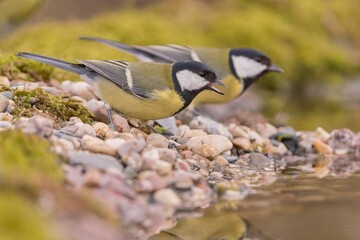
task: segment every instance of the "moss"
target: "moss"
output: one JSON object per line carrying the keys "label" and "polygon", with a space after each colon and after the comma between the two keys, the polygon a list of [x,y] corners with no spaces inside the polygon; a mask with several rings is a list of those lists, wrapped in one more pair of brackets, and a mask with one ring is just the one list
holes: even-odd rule
{"label": "moss", "polygon": [[16,194],[11,192],[6,192],[0,191],[1,195],[0,200],[0,225],[1,239],[11,240],[26,239],[47,240],[56,238],[52,236],[49,232],[49,227],[43,216],[39,211],[37,207],[36,209],[33,204],[27,200]]}
{"label": "moss", "polygon": [[24,59],[19,58],[14,55],[0,55],[0,75],[5,76],[12,80],[24,80],[33,82],[36,81],[46,81],[50,80],[51,76],[53,76],[53,70],[55,69],[45,64],[33,61],[29,61]]}
{"label": "moss", "polygon": [[59,180],[62,178],[60,172],[56,155],[50,151],[50,146],[48,142],[35,136],[22,134],[20,131],[5,131],[0,133],[0,144],[1,148],[0,155],[0,177],[6,179],[12,177],[18,177],[30,182],[34,181],[35,182],[39,180],[40,176],[50,178],[55,180]]}
{"label": "moss", "polygon": [[41,89],[37,89],[30,91],[20,90],[16,89],[12,90],[14,94],[14,99],[16,107],[14,113],[15,117],[29,117],[40,114],[44,114],[49,116],[54,120],[56,125],[60,126],[63,121],[68,121],[71,117],[75,116],[79,118],[86,123],[90,123],[92,118],[92,114],[78,101],[73,99],[64,99],[59,96],[54,96],[48,93]]}

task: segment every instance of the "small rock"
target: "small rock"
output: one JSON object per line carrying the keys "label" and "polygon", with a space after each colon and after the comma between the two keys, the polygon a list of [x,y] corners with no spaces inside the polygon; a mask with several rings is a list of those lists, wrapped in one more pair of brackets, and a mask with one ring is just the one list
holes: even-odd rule
{"label": "small rock", "polygon": [[262,136],[266,138],[268,138],[273,135],[277,133],[277,128],[272,125],[268,123],[257,123],[256,126],[256,131]]}
{"label": "small rock", "polygon": [[151,133],[146,139],[146,142],[151,145],[155,147],[162,148],[167,148],[169,144],[169,140],[163,136],[159,134],[155,133]]}
{"label": "small rock", "polygon": [[165,207],[170,207],[175,208],[180,206],[181,204],[181,200],[178,196],[172,189],[166,188],[167,189],[162,189],[157,191],[154,193],[154,197],[155,201],[161,204],[167,206]]}
{"label": "small rock", "polygon": [[52,119],[50,119],[40,116],[35,116],[28,119],[23,118],[19,120],[15,123],[15,127],[22,129],[22,131],[26,134],[36,134],[42,137],[49,138],[53,133],[53,123]]}
{"label": "small rock", "polygon": [[81,151],[69,151],[68,156],[69,160],[69,164],[76,165],[80,164],[86,167],[87,168],[95,168],[99,169],[104,170],[111,168],[115,168],[121,170],[123,169],[123,167],[118,161],[116,158],[108,155],[101,154],[97,154]]}
{"label": "small rock", "polygon": [[121,132],[129,132],[130,130],[130,128],[127,120],[123,117],[117,114],[113,114],[112,117],[113,123],[116,131]]}
{"label": "small rock", "polygon": [[123,145],[125,142],[126,144],[126,140],[125,140],[121,138],[109,138],[111,139],[107,139],[106,138],[105,143],[115,149],[117,149]]}
{"label": "small rock", "polygon": [[6,121],[11,122],[13,120],[13,116],[11,114],[7,113],[0,113],[0,121]]}
{"label": "small rock", "polygon": [[9,81],[8,77],[4,76],[0,76],[0,85],[7,87],[10,87],[10,81]]}
{"label": "small rock", "polygon": [[143,139],[138,139],[140,140],[135,140],[127,142],[123,144],[117,149],[117,153],[121,156],[121,158],[125,160],[129,157],[131,153],[135,152],[138,153],[142,151],[145,148],[146,144],[145,140]]}
{"label": "small rock", "polygon": [[94,93],[94,88],[90,85],[83,81],[79,82],[63,81],[61,85],[61,88],[65,91],[69,92],[72,95],[79,96],[83,99],[87,101],[91,100],[92,99],[97,99],[96,95]]}
{"label": "small rock", "polygon": [[104,102],[97,100],[93,99],[89,101],[84,103],[84,107],[88,109],[94,116],[95,120],[106,123],[109,123],[110,121],[108,112]]}
{"label": "small rock", "polygon": [[157,149],[157,150],[159,154],[159,157],[160,159],[170,163],[173,164],[175,163],[177,155],[177,152],[171,149],[161,148]]}
{"label": "small rock", "polygon": [[264,142],[264,147],[265,151],[269,154],[278,154],[282,155],[286,153],[287,153],[288,149],[286,147],[283,143],[276,140],[272,140],[266,139]]}
{"label": "small rock", "polygon": [[85,173],[84,178],[84,185],[88,187],[99,187],[101,182],[102,175],[100,171],[96,169],[90,169]]}
{"label": "small rock", "polygon": [[189,124],[189,126],[194,129],[199,129],[203,130],[209,134],[223,135],[231,140],[233,137],[232,135],[224,125],[209,118],[202,116],[196,116]]}
{"label": "small rock", "polygon": [[228,127],[229,132],[233,135],[234,138],[241,137],[246,139],[250,139],[249,135],[248,135],[247,131],[245,131],[242,127],[235,124],[230,124]]}
{"label": "small rock", "polygon": [[90,126],[92,125],[87,124],[83,124],[76,130],[75,135],[75,136],[81,138],[86,135],[92,136],[95,137],[96,135],[95,130]]}
{"label": "small rock", "polygon": [[337,129],[332,131],[330,135],[330,137],[328,141],[329,146],[333,149],[336,154],[344,154],[348,153],[351,149],[353,142],[356,138],[356,135],[351,130],[344,128],[342,129]]}
{"label": "small rock", "polygon": [[56,144],[61,146],[63,151],[67,152],[73,150],[75,149],[73,148],[75,148],[73,143],[69,140],[62,138],[61,138],[57,140]]}
{"label": "small rock", "polygon": [[262,154],[258,153],[250,153],[249,155],[248,162],[248,166],[252,168],[253,169],[261,169],[270,168],[273,163],[273,161]]}
{"label": "small rock", "polygon": [[91,152],[96,153],[100,153],[108,155],[115,155],[116,153],[116,149],[112,147],[107,144],[102,140],[98,138],[87,135],[84,135],[82,139],[82,145],[83,149],[88,150]]}
{"label": "small rock", "polygon": [[4,92],[0,92],[0,96],[1,95],[5,97],[10,100],[12,100],[14,96],[13,92],[11,91],[2,91]]}
{"label": "small rock", "polygon": [[110,137],[114,136],[114,132],[110,129],[108,125],[102,122],[96,122],[96,123],[92,125],[92,127],[94,130],[97,137],[104,139],[110,138]]}
{"label": "small rock", "polygon": [[211,172],[210,175],[211,178],[214,179],[218,180],[222,179],[223,175],[222,173],[218,172]]}
{"label": "small rock", "polygon": [[172,172],[172,164],[168,162],[160,160],[157,160],[155,163],[155,169],[157,173],[161,176],[166,176],[171,174]]}
{"label": "small rock", "polygon": [[0,95],[0,113],[4,112],[6,108],[9,104],[9,100],[5,97],[6,96]]}
{"label": "small rock", "polygon": [[313,145],[317,153],[322,154],[331,154],[333,152],[331,147],[329,146],[325,143],[318,139],[315,139],[313,143]]}
{"label": "small rock", "polygon": [[249,140],[245,138],[240,137],[233,139],[232,142],[235,147],[241,149],[245,150],[249,150],[251,148],[251,144],[250,140]]}
{"label": "small rock", "polygon": [[181,159],[177,159],[175,165],[176,169],[179,169],[185,171],[190,171],[191,169],[190,165],[185,161]]}
{"label": "small rock", "polygon": [[0,129],[8,129],[13,128],[13,124],[12,126],[11,122],[7,121],[0,121]]}
{"label": "small rock", "polygon": [[59,130],[62,131],[60,132],[72,134],[75,135],[75,134],[79,128],[79,126],[77,125],[68,125],[63,127]]}
{"label": "small rock", "polygon": [[327,131],[320,127],[318,127],[314,133],[315,135],[315,137],[319,138],[321,141],[326,142],[328,141],[330,137],[330,133],[327,132]]}
{"label": "small rock", "polygon": [[214,158],[222,153],[232,149],[233,145],[229,139],[221,135],[209,135],[205,136],[199,136],[191,138],[186,144],[187,147],[192,151],[204,157],[209,158]]}
{"label": "small rock", "polygon": [[153,192],[167,187],[167,183],[164,178],[159,176],[156,172],[152,171],[144,171],[140,173],[139,172],[138,179],[139,181],[136,188],[137,188],[137,191],[144,192]]}
{"label": "small rock", "polygon": [[220,170],[224,168],[224,167],[229,165],[229,163],[225,158],[221,156],[218,156],[210,163],[209,168],[211,171],[222,171]]}

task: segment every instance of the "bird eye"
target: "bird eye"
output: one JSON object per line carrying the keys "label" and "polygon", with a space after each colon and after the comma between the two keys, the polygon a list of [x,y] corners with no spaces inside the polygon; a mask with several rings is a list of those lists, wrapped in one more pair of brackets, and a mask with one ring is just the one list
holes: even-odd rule
{"label": "bird eye", "polygon": [[253,59],[257,62],[262,63],[263,59],[260,57],[256,57]]}
{"label": "bird eye", "polygon": [[202,71],[199,73],[199,77],[200,76],[204,78],[207,76],[207,73]]}

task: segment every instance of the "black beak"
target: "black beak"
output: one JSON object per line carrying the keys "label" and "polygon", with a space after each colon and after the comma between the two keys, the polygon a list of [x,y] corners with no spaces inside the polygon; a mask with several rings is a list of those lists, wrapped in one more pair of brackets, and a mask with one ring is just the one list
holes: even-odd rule
{"label": "black beak", "polygon": [[[221,95],[224,95],[224,93],[223,93],[212,85],[211,83],[209,86],[208,84],[208,89],[217,93]],[[225,87],[227,86],[223,83],[217,80],[212,84],[215,84]]]}
{"label": "black beak", "polygon": [[271,65],[271,66],[266,69],[269,71],[283,73],[284,71],[282,68],[274,64]]}

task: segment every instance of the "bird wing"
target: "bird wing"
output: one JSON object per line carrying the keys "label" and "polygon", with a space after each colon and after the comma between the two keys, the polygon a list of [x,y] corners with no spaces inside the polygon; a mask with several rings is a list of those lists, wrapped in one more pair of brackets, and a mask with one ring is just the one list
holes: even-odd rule
{"label": "bird wing", "polygon": [[146,47],[140,46],[133,46],[132,48],[143,53],[147,54],[156,61],[161,62],[166,62],[170,63],[182,61],[188,61],[193,60],[191,56],[191,49],[187,47],[185,47],[178,45],[166,45],[162,46],[158,45],[151,45]]}
{"label": "bird wing", "polygon": [[[168,82],[162,74],[166,72],[171,77],[170,73],[171,65],[154,63],[146,63],[142,62],[134,63],[129,63],[121,61],[103,60],[77,60],[82,64],[109,80],[127,92],[141,98],[154,98],[154,90],[162,90],[166,88],[166,82]],[[160,75],[155,74],[158,72],[157,66],[152,65],[164,65],[160,70],[163,68],[169,70],[165,71],[160,71]]]}

